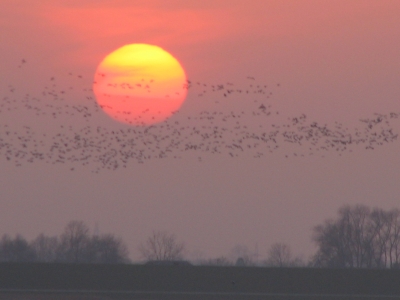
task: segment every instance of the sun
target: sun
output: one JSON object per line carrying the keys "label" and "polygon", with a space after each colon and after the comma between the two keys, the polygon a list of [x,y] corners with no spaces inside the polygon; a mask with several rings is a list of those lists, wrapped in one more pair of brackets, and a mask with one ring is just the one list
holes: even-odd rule
{"label": "sun", "polygon": [[180,63],[168,52],[157,46],[146,44],[129,44],[118,49],[106,56],[98,66],[94,77],[93,90],[99,106],[110,116],[117,121],[138,126],[145,126],[164,121],[180,108],[187,95],[186,82],[186,74]]}

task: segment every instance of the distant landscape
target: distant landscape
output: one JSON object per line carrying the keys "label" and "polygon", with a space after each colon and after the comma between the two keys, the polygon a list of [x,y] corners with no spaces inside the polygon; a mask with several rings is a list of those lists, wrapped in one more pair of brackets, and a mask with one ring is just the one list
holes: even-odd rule
{"label": "distant landscape", "polygon": [[[318,249],[309,259],[305,259],[292,253],[290,246],[284,243],[274,243],[263,258],[257,253],[252,252],[245,246],[236,246],[230,255],[204,259],[188,260],[185,256],[185,243],[178,240],[175,235],[164,231],[156,231],[135,250],[140,252],[142,259],[141,263],[150,262],[160,264],[185,264],[211,266],[285,267],[298,268],[304,267],[311,268],[400,268],[400,209],[385,210],[378,208],[373,208],[363,205],[345,205],[338,210],[336,218],[327,220],[313,228],[310,242],[314,242]],[[29,242],[21,235],[11,236],[4,234],[0,241],[0,262],[10,262],[29,263],[33,262],[56,263],[115,264],[127,264],[138,263],[130,260],[128,247],[122,239],[113,234],[100,234],[96,232],[90,234],[88,226],[82,221],[71,221],[65,227],[63,232],[58,236],[47,236],[42,233]]]}

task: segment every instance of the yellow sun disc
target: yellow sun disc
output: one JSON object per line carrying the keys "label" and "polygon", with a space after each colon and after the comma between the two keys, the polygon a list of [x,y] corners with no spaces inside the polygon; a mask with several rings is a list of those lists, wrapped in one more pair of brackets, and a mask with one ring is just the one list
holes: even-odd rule
{"label": "yellow sun disc", "polygon": [[129,44],[116,50],[105,57],[96,70],[93,88],[99,106],[110,116],[116,120],[133,125],[147,125],[164,121],[180,108],[186,97],[187,91],[185,87],[186,75],[180,63],[170,54],[158,46],[143,44]]}

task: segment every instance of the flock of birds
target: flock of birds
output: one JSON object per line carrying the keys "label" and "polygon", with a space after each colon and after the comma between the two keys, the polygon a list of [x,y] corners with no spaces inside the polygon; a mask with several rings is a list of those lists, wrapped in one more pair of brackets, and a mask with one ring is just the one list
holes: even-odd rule
{"label": "flock of birds", "polygon": [[[256,158],[261,158],[279,150],[285,157],[322,156],[329,152],[334,152],[340,155],[345,152],[353,152],[356,148],[372,149],[397,140],[398,135],[393,128],[393,121],[400,117],[400,113],[377,114],[360,120],[360,127],[351,129],[338,122],[328,125],[311,120],[304,114],[285,118],[274,108],[270,101],[274,89],[278,89],[280,84],[269,85],[259,83],[253,76],[247,76],[244,86],[238,86],[233,83],[210,84],[196,81],[189,81],[181,88],[189,90],[189,95],[211,99],[215,105],[211,108],[189,115],[178,112],[166,121],[148,126],[131,126],[127,125],[105,126],[100,118],[107,118],[97,103],[90,88],[80,89],[81,103],[77,104],[68,97],[75,87],[61,84],[56,77],[51,77],[40,93],[33,95],[22,92],[12,84],[3,88],[0,105],[0,159],[4,159],[17,166],[38,162],[53,164],[62,164],[73,170],[81,166],[90,166],[94,173],[104,169],[116,170],[120,168],[127,168],[131,164],[166,158],[180,159],[189,155],[200,161],[204,160],[209,154],[230,157],[250,156]],[[230,105],[229,98],[235,96],[235,101],[246,101],[245,109],[229,109]],[[77,80],[81,80],[82,76],[68,73]],[[26,64],[26,60],[22,60],[18,68],[22,68]],[[37,129],[37,124],[47,128]],[[140,82],[130,84],[139,86]]]}

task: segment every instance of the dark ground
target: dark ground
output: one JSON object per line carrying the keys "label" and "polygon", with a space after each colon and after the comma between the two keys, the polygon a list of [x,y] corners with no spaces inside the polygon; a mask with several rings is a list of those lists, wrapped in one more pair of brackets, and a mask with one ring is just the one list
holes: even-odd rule
{"label": "dark ground", "polygon": [[75,264],[53,264],[32,263],[28,264],[8,263],[1,263],[0,268],[0,299],[38,300],[42,299],[49,300],[53,299],[70,300],[82,299],[86,300],[103,299],[159,299],[184,300],[230,299],[234,300],[251,299],[282,300],[297,299],[400,299],[400,270],[287,268],[233,267],[140,265],[97,265]]}

